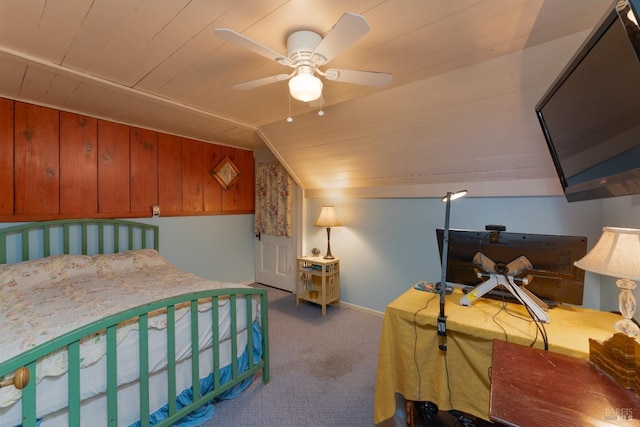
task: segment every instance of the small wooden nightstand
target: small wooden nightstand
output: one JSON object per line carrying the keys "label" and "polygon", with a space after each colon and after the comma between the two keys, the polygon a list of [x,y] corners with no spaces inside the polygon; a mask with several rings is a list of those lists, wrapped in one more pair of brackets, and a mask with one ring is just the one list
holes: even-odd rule
{"label": "small wooden nightstand", "polygon": [[322,316],[326,315],[326,305],[333,303],[339,303],[340,295],[339,258],[325,259],[322,257],[298,257],[296,292],[296,306],[298,306],[301,300],[308,301],[322,306]]}

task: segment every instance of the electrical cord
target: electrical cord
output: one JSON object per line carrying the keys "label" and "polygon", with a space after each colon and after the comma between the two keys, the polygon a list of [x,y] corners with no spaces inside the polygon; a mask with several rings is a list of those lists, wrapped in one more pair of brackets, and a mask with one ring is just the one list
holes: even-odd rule
{"label": "electrical cord", "polygon": [[[475,423],[461,412],[453,409],[449,370],[447,356],[447,352],[443,351],[444,357],[446,380],[448,395],[448,403],[452,409],[449,411],[450,415],[456,419],[456,425],[460,424],[464,427],[475,427]],[[432,298],[427,299],[425,305],[421,308],[415,311],[413,315],[414,339],[414,360],[418,377],[418,397],[420,400],[422,395],[421,388],[421,380],[420,367],[417,358],[417,346],[418,338],[416,318],[419,313],[429,307],[430,302],[436,298],[439,294],[435,294]],[[437,421],[436,416],[438,412],[438,407],[434,402],[426,401],[419,401],[418,406],[419,412],[423,421],[429,425],[437,427]],[[445,337],[441,335],[441,341],[443,346]]]}
{"label": "electrical cord", "polygon": [[[548,339],[544,325],[533,311],[525,304],[523,304],[529,315],[533,321],[543,340],[544,349],[548,351]],[[515,294],[515,288],[513,283],[509,279],[506,273],[504,276],[508,285],[512,290]],[[530,345],[531,348],[537,340],[537,332],[536,334],[536,338]]]}
{"label": "electrical cord", "polygon": [[[505,307],[504,311],[509,315],[517,319],[522,320],[528,322],[533,322],[532,318],[527,318],[523,317],[518,314],[514,313],[507,308],[509,307]],[[533,347],[537,341],[538,340],[539,332],[538,328],[536,328],[535,331],[535,335],[532,341],[529,345],[529,347]]]}
{"label": "electrical cord", "polygon": [[[418,338],[416,318],[420,312],[427,309],[431,301],[439,295],[435,294],[432,298],[427,299],[425,305],[421,308],[415,311],[413,316],[414,336],[414,361],[416,368],[418,379],[418,397],[420,400],[422,395],[421,390],[421,378],[420,367],[417,358],[417,346]],[[435,416],[438,414],[438,408],[435,403],[427,401],[419,401],[418,406],[419,412],[421,417],[424,422],[431,426],[437,427]]]}
{"label": "electrical cord", "polygon": [[438,294],[433,294],[433,297],[427,299],[425,305],[421,308],[415,311],[413,316],[414,338],[414,362],[416,366],[416,369],[418,377],[418,394],[419,400],[421,397],[421,377],[419,364],[417,358],[417,343],[418,339],[417,326],[416,319],[418,314],[422,311],[427,309],[431,301],[437,297],[438,297]]}
{"label": "electrical cord", "polygon": [[448,392],[448,402],[453,411],[453,407],[454,409],[452,402],[452,395],[450,383],[449,372],[448,365],[447,354],[445,351],[444,356],[445,371],[446,377],[446,381]]}
{"label": "electrical cord", "polygon": [[497,317],[502,311],[504,311],[508,313],[506,301],[502,301],[502,306],[492,317],[493,322],[502,330],[506,341],[508,342],[508,335],[506,329],[498,322]]}
{"label": "electrical cord", "polygon": [[451,416],[456,419],[456,425],[460,424],[464,427],[475,427],[475,423],[463,413],[455,409],[452,403],[452,395],[449,372],[447,356],[447,352],[444,352],[444,362],[445,366],[446,382],[448,393],[448,402],[451,409],[448,411]]}
{"label": "electrical cord", "polygon": [[456,422],[454,425],[461,425],[464,427],[475,427],[475,422],[466,416],[466,415],[459,411],[451,409],[449,412],[450,415],[455,418]]}
{"label": "electrical cord", "polygon": [[[505,335],[505,341],[509,342],[508,336],[505,330],[502,326],[498,321],[497,317],[500,312],[504,311],[508,315],[514,318],[527,322],[531,322],[535,321],[531,318],[526,318],[520,315],[509,310],[508,304],[505,302],[503,302],[503,307],[494,314],[493,319],[494,323],[503,330],[503,332]],[[539,330],[537,327],[535,330],[535,335],[532,341],[528,346],[533,348],[538,339],[539,334]],[[540,326],[544,327],[543,324]]]}
{"label": "electrical cord", "polygon": [[[532,347],[534,346],[538,339],[538,335],[539,333],[543,340],[544,349],[548,351],[548,339],[545,326],[535,314],[528,306],[523,304],[528,313],[530,317],[536,325],[536,334],[533,341],[529,346]],[[492,233],[487,232],[479,242],[479,252],[481,252],[483,244],[486,239]],[[503,274],[509,287],[510,287],[513,292],[514,286],[506,274]],[[503,327],[496,321],[494,315],[494,322],[502,329],[504,333],[506,339],[507,334]],[[511,314],[506,308],[503,304],[503,308],[507,313]],[[496,315],[503,310],[501,309]]]}
{"label": "electrical cord", "polygon": [[486,238],[490,236],[491,234],[490,230],[489,232],[488,230],[479,242],[478,247],[478,251],[481,252],[482,252],[482,247]]}

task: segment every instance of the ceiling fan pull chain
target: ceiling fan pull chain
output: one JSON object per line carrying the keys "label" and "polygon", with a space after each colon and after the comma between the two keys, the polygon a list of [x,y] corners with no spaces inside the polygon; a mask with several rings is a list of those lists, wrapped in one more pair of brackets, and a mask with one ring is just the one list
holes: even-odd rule
{"label": "ceiling fan pull chain", "polygon": [[291,95],[289,92],[288,100],[289,112],[288,116],[286,120],[289,124],[290,123],[294,120],[293,119],[291,115]]}

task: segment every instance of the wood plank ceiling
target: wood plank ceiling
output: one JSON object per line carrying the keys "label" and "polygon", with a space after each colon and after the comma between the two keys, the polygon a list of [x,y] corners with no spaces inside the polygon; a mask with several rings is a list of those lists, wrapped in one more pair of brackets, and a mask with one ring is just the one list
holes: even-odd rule
{"label": "wood plank ceiling", "polygon": [[[215,0],[1,0],[0,5],[0,96],[216,143],[255,150],[268,147],[289,170],[308,196],[397,197],[437,196],[466,186],[476,196],[544,195],[562,193],[533,110],[535,104],[611,4],[608,0]],[[290,99],[285,81],[243,92],[232,89],[235,84],[286,72],[290,69],[215,37],[213,28],[228,27],[279,52],[286,52],[286,36],[295,30],[308,29],[325,35],[344,12],[362,14],[372,30],[330,62],[330,67],[393,73],[393,83],[382,89],[325,80],[323,117],[317,116],[318,108]]]}

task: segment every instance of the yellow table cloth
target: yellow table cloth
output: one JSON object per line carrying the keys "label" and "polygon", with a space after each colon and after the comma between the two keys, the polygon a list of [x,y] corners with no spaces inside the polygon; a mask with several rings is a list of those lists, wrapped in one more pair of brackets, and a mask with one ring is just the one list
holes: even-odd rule
{"label": "yellow table cloth", "polygon": [[[447,319],[446,353],[438,349],[442,339],[437,333],[437,319],[440,309],[440,295],[411,288],[387,306],[383,322],[378,360],[374,408],[374,423],[379,423],[394,416],[396,409],[395,393],[401,394],[406,400],[435,402],[442,410],[455,409],[488,420],[490,392],[490,372],[493,338],[521,344],[528,345],[535,341],[535,348],[544,348],[542,336],[522,305],[481,298],[468,307],[458,304],[462,294],[458,289],[446,297],[445,312]],[[615,314],[572,306],[561,305],[549,310],[550,323],[544,325],[548,337],[549,351],[589,360],[589,337],[603,342],[615,332],[613,325],[621,317]]]}

